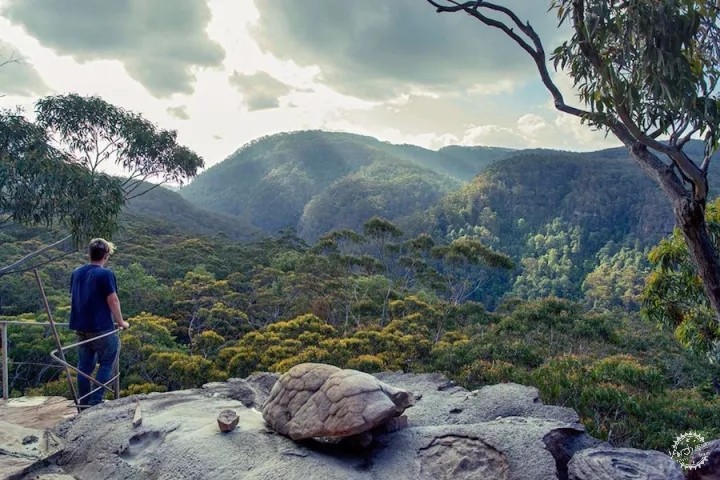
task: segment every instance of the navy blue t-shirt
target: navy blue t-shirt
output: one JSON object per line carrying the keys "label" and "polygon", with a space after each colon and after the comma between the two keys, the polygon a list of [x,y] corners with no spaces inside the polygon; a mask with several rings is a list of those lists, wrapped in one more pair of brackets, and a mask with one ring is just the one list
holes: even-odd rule
{"label": "navy blue t-shirt", "polygon": [[117,292],[116,275],[110,270],[97,265],[87,264],[74,270],[71,276],[71,300],[70,329],[78,331],[95,332],[113,329],[113,323],[111,311],[107,302],[107,297],[111,294]]}

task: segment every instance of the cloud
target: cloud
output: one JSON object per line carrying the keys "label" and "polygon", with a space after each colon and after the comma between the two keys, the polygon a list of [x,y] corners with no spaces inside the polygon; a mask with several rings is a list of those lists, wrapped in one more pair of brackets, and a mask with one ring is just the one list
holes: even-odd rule
{"label": "cloud", "polygon": [[196,67],[213,67],[221,65],[224,55],[223,49],[208,37],[205,31],[211,16],[206,0],[149,1],[145,0],[104,1],[78,0],[8,0],[1,13],[13,23],[22,26],[43,45],[61,54],[69,55],[79,61],[114,59],[122,62],[130,76],[140,82],[154,95],[162,97],[177,93],[192,93]]}
{"label": "cloud", "polygon": [[0,40],[0,95],[10,95],[27,96],[42,95],[49,93],[50,89],[32,64],[12,45],[4,41]]}
{"label": "cloud", "polygon": [[491,124],[489,125],[471,125],[464,133],[463,137],[456,143],[461,145],[472,146],[480,145],[485,146],[495,146],[513,148],[528,148],[531,140],[522,135],[514,129]]}
{"label": "cloud", "polygon": [[517,130],[526,137],[531,138],[535,137],[539,133],[546,129],[548,125],[543,118],[535,114],[526,114],[519,118],[517,122]]}
{"label": "cloud", "polygon": [[183,120],[187,120],[191,118],[187,112],[187,107],[182,105],[177,106],[171,106],[166,109],[167,113],[176,118]]}
{"label": "cloud", "polygon": [[527,114],[518,118],[513,127],[508,127],[496,125],[470,125],[465,131],[462,137],[455,143],[466,145],[498,146],[516,148],[545,148],[589,151],[619,146],[619,142],[613,137],[606,138],[603,133],[592,129],[586,125],[582,125],[576,117],[560,113],[554,113],[551,121],[535,114]]}
{"label": "cloud", "polygon": [[286,95],[292,91],[292,87],[276,79],[267,73],[262,71],[254,74],[242,74],[236,71],[230,76],[230,83],[234,85],[242,94],[249,111],[253,111],[276,108],[279,106],[279,98]]}
{"label": "cloud", "polygon": [[[321,72],[320,79],[340,92],[368,99],[388,99],[416,88],[435,91],[478,90],[506,90],[509,84],[536,74],[532,71],[534,66],[528,55],[503,34],[463,14],[437,14],[429,3],[419,0],[366,1],[291,0],[255,1],[260,17],[250,30],[262,49],[283,60],[291,60],[300,66],[318,66]],[[530,19],[536,30],[553,45],[558,33],[556,15],[547,12],[547,1],[509,0],[504,5],[514,8],[522,19]]]}

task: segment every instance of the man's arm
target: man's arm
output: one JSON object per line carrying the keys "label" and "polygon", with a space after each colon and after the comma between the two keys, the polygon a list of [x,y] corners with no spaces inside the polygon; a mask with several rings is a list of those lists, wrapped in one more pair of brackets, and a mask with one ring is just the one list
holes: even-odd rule
{"label": "man's arm", "polygon": [[107,296],[107,302],[110,309],[113,317],[119,329],[129,328],[129,323],[123,320],[122,311],[121,313],[120,302],[116,292],[114,292]]}

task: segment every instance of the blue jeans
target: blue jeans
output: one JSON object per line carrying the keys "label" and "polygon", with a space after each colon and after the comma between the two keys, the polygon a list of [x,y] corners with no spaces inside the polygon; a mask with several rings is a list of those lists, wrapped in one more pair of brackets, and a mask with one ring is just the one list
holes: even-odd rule
{"label": "blue jeans", "polygon": [[[98,362],[100,364],[95,379],[102,384],[107,383],[112,375],[113,365],[119,349],[119,335],[115,333],[78,346],[79,351],[78,370],[91,376]],[[78,381],[79,405],[96,405],[102,402],[105,390],[102,388],[88,396],[88,392],[98,387],[84,377],[78,374]],[[97,332],[93,333],[83,332],[77,332],[79,342],[87,340],[107,332]]]}

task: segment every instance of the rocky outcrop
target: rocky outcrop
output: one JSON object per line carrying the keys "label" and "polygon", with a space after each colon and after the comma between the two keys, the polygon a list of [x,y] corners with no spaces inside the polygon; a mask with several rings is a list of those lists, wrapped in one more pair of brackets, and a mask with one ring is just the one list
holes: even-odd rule
{"label": "rocky outcrop", "polygon": [[689,471],[687,478],[689,480],[720,480],[720,438],[704,444],[693,453],[690,463],[696,467]]}
{"label": "rocky outcrop", "polygon": [[[276,376],[262,375],[207,385],[202,389],[144,395],[101,404],[60,425],[55,431],[65,441],[66,447],[49,473],[66,473],[80,480],[102,478],[143,480],[148,479],[312,479],[471,479],[546,480],[601,477],[582,477],[584,457],[593,465],[626,464],[623,449],[612,449],[586,434],[575,412],[568,408],[543,405],[535,388],[512,384],[494,385],[470,392],[435,374],[384,373],[375,376],[380,382],[414,394],[416,405],[405,411],[407,427],[376,433],[373,443],[366,448],[350,447],[307,440],[295,441],[272,430],[257,409],[279,397],[270,392]],[[645,456],[650,465],[644,465],[635,476],[606,478],[654,479],[651,468],[666,464],[670,479],[675,474],[665,454],[652,451]],[[239,421],[236,429],[227,433],[220,432],[216,423],[219,413],[227,409],[235,410]],[[143,423],[137,428],[132,428],[132,418],[137,399],[143,404]],[[39,469],[29,479],[47,470]],[[602,458],[594,452],[607,452]],[[306,390],[293,387],[298,393]]]}
{"label": "rocky outcrop", "polygon": [[407,391],[391,387],[369,374],[353,370],[344,370],[330,365],[311,363],[303,363],[292,368],[278,379],[262,411],[263,417],[274,430],[295,440],[314,438],[330,442],[368,432],[384,424],[391,419],[398,416],[415,403],[413,396]]}
{"label": "rocky outcrop", "polygon": [[680,465],[672,460],[668,455],[655,451],[648,451],[626,448],[616,448],[601,447],[583,450],[572,457],[568,466],[569,480],[632,480],[636,479],[659,480],[684,480],[684,476]]}

